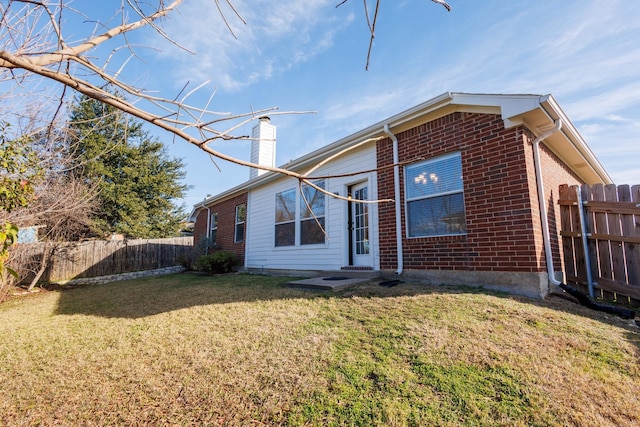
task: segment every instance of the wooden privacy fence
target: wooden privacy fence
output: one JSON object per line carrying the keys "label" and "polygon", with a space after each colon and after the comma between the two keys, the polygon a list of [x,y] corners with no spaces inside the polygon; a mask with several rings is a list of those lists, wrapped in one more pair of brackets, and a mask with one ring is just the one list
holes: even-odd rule
{"label": "wooden privacy fence", "polygon": [[[563,185],[559,187],[559,200],[561,219],[561,233],[564,256],[566,281],[569,283],[588,290],[590,278],[595,295],[608,299],[626,299],[634,305],[640,305],[640,185],[598,185],[571,186]],[[581,214],[583,219],[584,229],[581,225]]]}
{"label": "wooden privacy fence", "polygon": [[[32,270],[26,274],[33,276],[33,269],[26,266],[38,265],[46,249],[54,249],[53,256],[49,259],[49,264],[41,280],[45,282],[57,282],[70,280],[76,278],[85,278],[156,269],[179,265],[185,260],[191,258],[193,247],[193,237],[180,237],[176,238],[128,240],[114,241],[91,241],[72,243],[46,243],[20,244],[11,249],[14,256],[12,264],[20,270]],[[23,278],[29,280],[28,276]]]}

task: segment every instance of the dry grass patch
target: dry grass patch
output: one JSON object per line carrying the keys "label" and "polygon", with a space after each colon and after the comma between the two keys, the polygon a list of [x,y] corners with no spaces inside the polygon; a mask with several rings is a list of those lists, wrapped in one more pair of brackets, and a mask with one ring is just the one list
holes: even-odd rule
{"label": "dry grass patch", "polygon": [[47,293],[24,301],[12,301],[0,306],[0,425],[250,425],[254,424],[279,425],[636,425],[640,423],[639,335],[637,329],[619,321],[560,300],[542,302],[486,293],[473,289],[435,287],[405,284],[389,289],[369,283],[335,294],[284,288],[287,279],[244,275],[210,276],[183,274]]}

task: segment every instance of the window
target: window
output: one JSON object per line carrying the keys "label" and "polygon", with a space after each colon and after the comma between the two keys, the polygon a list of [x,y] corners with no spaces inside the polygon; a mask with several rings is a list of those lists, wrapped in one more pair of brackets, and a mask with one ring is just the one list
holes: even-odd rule
{"label": "window", "polygon": [[[275,221],[275,247],[316,244],[321,244],[325,242],[324,230],[325,218],[325,197],[323,193],[309,185],[303,185],[300,193],[294,189],[287,190],[276,194],[275,207],[276,216]],[[324,180],[313,183],[324,190]]]}
{"label": "window", "polygon": [[405,167],[407,216],[408,232],[409,237],[416,237],[466,234],[461,157],[460,153],[453,153]]}
{"label": "window", "polygon": [[[309,185],[303,185],[300,203],[301,220],[300,223],[300,245],[313,244],[318,244],[325,243],[324,223],[325,209],[325,195],[317,189]],[[320,188],[324,189],[324,180],[312,183]]]}
{"label": "window", "polygon": [[217,231],[218,213],[213,213],[211,214],[210,223],[209,242],[210,246],[215,246],[217,243]]}
{"label": "window", "polygon": [[235,226],[235,237],[234,242],[240,242],[244,241],[244,228],[246,217],[246,204],[236,205]]}
{"label": "window", "polygon": [[275,246],[291,246],[295,245],[295,226],[296,204],[296,191],[292,189],[276,194],[275,242]]}

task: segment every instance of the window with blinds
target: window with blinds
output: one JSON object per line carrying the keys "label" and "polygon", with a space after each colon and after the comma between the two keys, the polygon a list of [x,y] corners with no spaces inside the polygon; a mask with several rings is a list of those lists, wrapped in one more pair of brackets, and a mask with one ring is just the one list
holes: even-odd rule
{"label": "window with blinds", "polygon": [[460,153],[453,153],[410,165],[405,167],[405,189],[407,220],[407,232],[409,237],[419,237],[466,234],[466,227],[461,158]]}

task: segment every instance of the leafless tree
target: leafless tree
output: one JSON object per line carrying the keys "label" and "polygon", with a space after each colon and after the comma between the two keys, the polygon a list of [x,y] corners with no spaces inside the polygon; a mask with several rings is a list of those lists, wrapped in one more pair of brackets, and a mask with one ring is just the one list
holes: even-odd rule
{"label": "leafless tree", "polygon": [[23,122],[22,131],[32,134],[31,147],[36,153],[37,163],[32,166],[40,171],[33,176],[34,193],[26,206],[16,208],[8,212],[0,208],[0,223],[9,222],[16,225],[22,230],[30,228],[37,229],[37,235],[43,249],[41,256],[26,255],[19,245],[13,248],[7,264],[20,274],[11,280],[14,282],[29,280],[28,290],[32,290],[48,266],[56,257],[65,256],[57,251],[62,244],[80,240],[91,236],[91,228],[92,216],[98,205],[97,190],[86,182],[80,180],[71,172],[71,168],[76,167],[73,158],[73,148],[68,146],[64,129],[56,126],[48,126],[49,132],[45,133],[36,131],[41,123],[42,114],[37,107],[31,106],[31,119]]}
{"label": "leafless tree", "polygon": [[38,239],[42,244],[42,255],[26,261],[21,255],[20,245],[13,249],[10,256],[9,263],[19,274],[21,281],[29,280],[28,290],[32,290],[38,282],[50,263],[58,257],[66,256],[58,250],[62,246],[86,236],[90,233],[91,213],[96,207],[96,193],[86,187],[82,182],[66,179],[49,180],[37,189],[37,196],[27,207],[18,209],[12,212],[10,220],[22,227],[26,225],[38,228]]}
{"label": "leafless tree", "polygon": [[[111,19],[101,16],[85,16],[71,0],[10,0],[0,4],[0,82],[10,80],[20,86],[29,76],[37,75],[60,84],[63,89],[57,111],[61,110],[65,91],[69,89],[99,100],[168,132],[198,147],[214,157],[244,166],[262,169],[293,177],[333,197],[340,197],[316,187],[305,175],[282,168],[258,165],[223,153],[212,148],[211,143],[216,140],[251,139],[248,135],[236,134],[243,125],[265,114],[297,114],[302,112],[279,112],[276,107],[236,114],[222,113],[212,110],[213,92],[205,105],[192,105],[190,100],[195,92],[203,90],[204,84],[191,88],[187,87],[173,98],[163,98],[125,81],[121,76],[122,69],[137,56],[136,48],[128,42],[127,35],[146,27],[154,30],[169,43],[179,45],[162,29],[162,19],[175,12],[180,5],[189,0],[122,0],[114,9]],[[79,41],[69,39],[64,25],[68,18],[79,18],[96,22],[94,33],[82,36]],[[231,0],[212,0],[210,8],[217,9],[233,35],[226,19],[237,19],[244,22]],[[374,14],[369,13],[368,0],[363,0],[371,37],[367,58],[370,58],[380,0],[375,0]],[[128,52],[127,57],[118,64],[113,63],[122,52]],[[224,14],[221,2],[227,6],[229,17]],[[443,0],[431,0],[448,8]],[[123,96],[115,95],[108,88],[117,90]]]}

